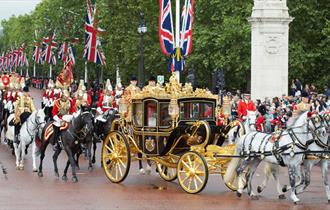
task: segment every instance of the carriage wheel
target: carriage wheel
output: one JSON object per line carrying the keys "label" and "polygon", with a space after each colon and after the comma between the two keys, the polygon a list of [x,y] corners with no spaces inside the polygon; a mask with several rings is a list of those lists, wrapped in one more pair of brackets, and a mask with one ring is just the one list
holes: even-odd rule
{"label": "carriage wheel", "polygon": [[114,131],[109,134],[104,141],[102,151],[102,162],[105,173],[108,178],[111,182],[115,183],[119,183],[123,181],[127,177],[130,167],[131,157],[129,145],[124,135],[118,132]]}
{"label": "carriage wheel", "polygon": [[189,193],[194,194],[198,193],[204,189],[207,183],[208,179],[208,167],[206,162],[204,158],[200,154],[196,152],[190,151],[181,156],[179,160],[177,168],[177,172],[178,180],[180,185],[183,190]]}
{"label": "carriage wheel", "polygon": [[[177,173],[176,168],[174,168],[168,167],[162,164],[157,162],[156,164],[158,172],[161,178],[162,178],[166,181],[170,181],[168,182],[174,181],[177,177]],[[169,157],[169,161],[173,163],[177,163],[177,159],[173,158],[174,157]]]}
{"label": "carriage wheel", "polygon": [[[235,174],[230,181],[226,182],[225,183],[226,187],[233,191],[237,191],[238,187],[238,179],[237,174]],[[244,171],[243,174],[244,175],[243,182],[244,188],[243,186],[244,190],[247,186],[247,178],[246,180],[247,171]],[[224,178],[224,176],[222,173],[222,178]]]}

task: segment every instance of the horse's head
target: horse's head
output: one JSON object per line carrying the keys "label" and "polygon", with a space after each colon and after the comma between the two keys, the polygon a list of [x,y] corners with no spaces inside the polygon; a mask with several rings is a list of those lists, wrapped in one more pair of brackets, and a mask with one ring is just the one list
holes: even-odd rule
{"label": "horse's head", "polygon": [[256,113],[252,111],[248,111],[248,113],[245,119],[244,123],[244,127],[246,131],[247,132],[251,131],[255,131],[256,129]]}
{"label": "horse's head", "polygon": [[37,111],[36,114],[35,118],[35,122],[38,126],[43,127],[46,123],[46,116],[44,110],[45,109],[41,109]]}
{"label": "horse's head", "polygon": [[307,120],[306,118],[307,124],[307,128],[308,132],[311,132],[314,140],[317,141],[327,144],[328,138],[328,134],[324,123],[321,116],[319,114],[310,112],[307,112]]}
{"label": "horse's head", "polygon": [[80,121],[84,127],[87,132],[88,133],[93,131],[94,127],[94,115],[92,113],[88,112],[84,112],[79,115]]}

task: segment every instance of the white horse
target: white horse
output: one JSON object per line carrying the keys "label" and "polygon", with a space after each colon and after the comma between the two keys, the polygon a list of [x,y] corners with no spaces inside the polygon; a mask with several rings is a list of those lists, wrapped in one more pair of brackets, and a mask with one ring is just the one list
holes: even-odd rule
{"label": "white horse", "polygon": [[[329,187],[327,173],[328,175],[328,162],[326,153],[309,153],[304,161],[303,160],[304,170],[301,178],[301,182],[295,187],[303,186],[297,190],[298,194],[303,192],[307,187],[310,183],[311,170],[314,165],[319,164],[321,168],[325,191],[327,196],[328,201],[330,204],[330,191]],[[318,132],[319,133],[314,133],[314,143],[308,146],[308,150],[321,152],[329,149],[329,139],[330,119],[330,115],[325,114],[318,120],[322,120],[323,124],[327,130],[326,134]],[[258,193],[262,192],[266,186],[269,179],[269,177],[273,177],[278,183],[278,192],[280,195],[291,188],[284,185],[282,189],[278,180],[279,169],[279,165],[267,163],[265,166],[265,173],[266,177],[262,184],[263,185],[258,186]],[[324,136],[324,135],[328,137],[320,139],[319,136]],[[280,196],[279,196],[279,198],[285,198]]]}
{"label": "white horse", "polygon": [[14,142],[15,151],[16,159],[16,169],[21,170],[25,169],[24,168],[24,163],[25,149],[27,145],[32,144],[32,150],[33,168],[33,172],[37,172],[36,159],[36,153],[37,153],[35,141],[36,136],[41,127],[42,129],[46,123],[44,109],[39,109],[41,110],[35,111],[33,112],[23,124],[18,135],[18,142]]}
{"label": "white horse", "polygon": [[[324,134],[326,130],[322,123],[314,119],[314,117],[309,116],[309,112],[305,112],[295,119],[291,127],[281,133],[277,141],[271,142],[272,136],[264,133],[256,132],[248,133],[239,140],[235,154],[245,157],[244,159],[233,159],[229,164],[224,178],[225,182],[232,179],[237,173],[239,186],[238,187],[237,194],[240,198],[244,188],[243,181],[245,175],[244,172],[247,167],[249,169],[247,174],[248,184],[247,188],[249,196],[253,199],[259,199],[254,193],[252,187],[252,178],[258,166],[262,160],[271,163],[284,165],[288,167],[289,176],[291,188],[291,193],[290,197],[295,203],[300,202],[296,195],[295,189],[296,183],[295,179],[297,175],[300,175],[300,166],[303,161],[304,154],[298,152],[304,152],[307,148],[309,144],[313,142],[313,138],[312,133],[317,133]],[[320,135],[319,138],[324,139],[328,137]]]}
{"label": "white horse", "polygon": [[236,141],[244,135],[251,132],[256,131],[256,125],[255,127],[256,120],[256,116],[255,112],[249,111],[248,110],[248,114],[246,117],[244,122],[242,123],[240,122],[233,126],[233,128],[231,128],[227,135],[228,137],[228,143],[231,144],[236,143]]}

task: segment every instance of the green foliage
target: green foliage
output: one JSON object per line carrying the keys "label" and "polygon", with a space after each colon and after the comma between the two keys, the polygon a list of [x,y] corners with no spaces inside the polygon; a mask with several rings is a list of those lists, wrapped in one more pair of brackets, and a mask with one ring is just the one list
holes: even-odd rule
{"label": "green foliage", "polygon": [[[251,36],[250,25],[246,19],[251,15],[253,1],[230,0],[226,1],[220,0],[195,0],[195,15],[193,43],[193,52],[187,60],[187,69],[194,65],[197,75],[196,81],[198,86],[210,86],[212,71],[217,68],[224,69],[226,77],[226,84],[229,89],[248,89],[250,78],[250,44]],[[156,0],[96,0],[98,5],[99,26],[107,31],[102,37],[103,48],[106,58],[107,65],[102,68],[103,78],[110,78],[114,80],[116,66],[120,68],[122,80],[127,84],[130,76],[138,74],[140,36],[137,32],[140,12],[144,12],[148,31],[144,36],[145,50],[145,69],[146,79],[151,75],[164,74],[169,75],[167,68],[168,60],[161,52],[159,44],[158,29],[159,6]],[[328,0],[311,0],[307,1],[295,0],[288,1],[291,16],[296,17],[290,26],[290,50],[289,69],[290,79],[297,77],[301,78],[303,82],[314,83],[320,87],[329,84],[330,78],[330,19],[329,15],[330,5]],[[86,2],[81,0],[43,0],[32,14],[10,18],[1,23],[4,30],[4,36],[0,38],[0,49],[8,49],[16,44],[27,43],[30,57],[33,49],[34,29],[38,29],[38,40],[41,41],[42,36],[51,36],[55,29],[59,41],[65,40],[69,41],[74,37],[79,37],[80,41],[77,45],[77,65],[74,71],[75,78],[82,78],[84,73],[83,45],[84,41],[84,20],[86,13]],[[95,79],[95,64],[88,64],[90,71],[90,79]],[[38,71],[47,76],[48,65],[38,66]],[[59,65],[54,68],[58,73],[63,66]],[[187,74],[185,70],[183,77]]]}

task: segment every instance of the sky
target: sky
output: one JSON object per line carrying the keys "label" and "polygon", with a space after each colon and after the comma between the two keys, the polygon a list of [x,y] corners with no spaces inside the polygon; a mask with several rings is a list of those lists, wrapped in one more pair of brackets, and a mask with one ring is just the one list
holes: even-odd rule
{"label": "sky", "polygon": [[9,18],[13,15],[17,15],[16,16],[25,14],[30,12],[34,10],[37,4],[41,2],[43,0],[0,0],[0,23],[3,19],[7,19]]}

